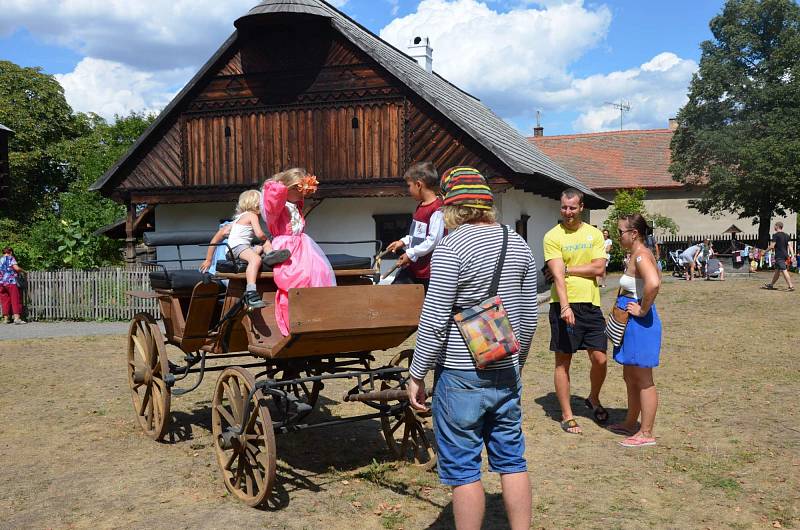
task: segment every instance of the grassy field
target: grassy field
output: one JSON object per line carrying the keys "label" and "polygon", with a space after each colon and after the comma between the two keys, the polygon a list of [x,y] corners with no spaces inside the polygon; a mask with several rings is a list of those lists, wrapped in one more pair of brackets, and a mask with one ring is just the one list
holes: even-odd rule
{"label": "grassy field", "polygon": [[[278,436],[278,484],[269,510],[253,510],[226,495],[211,448],[209,404],[215,377],[211,375],[196,392],[172,400],[174,429],[168,443],[157,444],[141,434],[132,411],[125,378],[124,336],[0,342],[0,528],[168,527],[173,528],[449,528],[453,517],[449,489],[439,485],[435,474],[390,461],[376,422]],[[524,377],[524,426],[534,499],[534,528],[788,528],[800,526],[800,428],[797,402],[800,391],[800,334],[797,323],[798,293],[759,290],[760,280],[665,282],[657,303],[665,326],[662,366],[655,371],[661,402],[656,425],[657,447],[626,449],[617,445],[620,438],[591,423],[582,400],[588,392],[588,360],[582,355],[572,363],[574,406],[585,433],[579,437],[561,432],[552,382],[552,354],[548,352],[549,330],[545,320],[537,333]],[[614,421],[624,415],[625,393],[620,367],[611,360],[602,398]],[[364,412],[357,404],[338,403],[342,388],[328,384],[313,419]],[[488,498],[486,528],[506,527],[497,475],[485,475]],[[603,298],[607,306],[613,293],[608,289]]]}

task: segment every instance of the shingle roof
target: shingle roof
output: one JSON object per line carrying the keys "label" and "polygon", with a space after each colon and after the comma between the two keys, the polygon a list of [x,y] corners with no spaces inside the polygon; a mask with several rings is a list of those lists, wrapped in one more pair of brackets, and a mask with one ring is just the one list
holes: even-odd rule
{"label": "shingle roof", "polygon": [[555,161],[596,191],[631,188],[656,189],[682,188],[682,184],[673,180],[668,168],[670,161],[670,142],[674,132],[669,129],[657,129],[578,134],[571,135],[530,137],[527,139]]}
{"label": "shingle roof", "polygon": [[[331,25],[374,60],[496,156],[512,170],[519,174],[537,175],[554,182],[560,187],[574,187],[604,203],[608,202],[596,195],[583,183],[550,159],[515,130],[491,111],[476,98],[459,89],[435,73],[430,73],[420,67],[413,58],[402,52],[322,0],[264,0],[235,22],[237,27],[247,23],[249,19],[279,13],[305,13],[330,18]],[[126,155],[100,179],[91,186],[92,190],[101,189],[113,174],[138,147],[144,138],[165,118],[235,40],[235,32],[164,110]]]}

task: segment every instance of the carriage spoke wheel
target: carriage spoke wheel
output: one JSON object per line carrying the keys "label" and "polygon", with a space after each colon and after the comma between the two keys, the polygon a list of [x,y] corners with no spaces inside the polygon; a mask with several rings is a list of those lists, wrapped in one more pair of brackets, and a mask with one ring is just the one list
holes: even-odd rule
{"label": "carriage spoke wheel", "polygon": [[242,427],[245,405],[248,397],[255,384],[255,379],[251,373],[240,367],[229,367],[222,372],[216,384],[212,405],[212,432],[217,460],[221,470],[226,488],[238,498],[249,506],[260,506],[267,501],[275,481],[276,471],[276,449],[271,417],[267,405],[267,401],[261,390],[256,391],[250,403],[249,415],[241,435],[233,431]]}
{"label": "carriage spoke wheel", "polygon": [[153,317],[146,313],[138,313],[132,320],[129,329],[127,355],[127,371],[132,400],[137,418],[145,434],[156,440],[161,440],[166,433],[170,416],[171,389],[164,380],[169,373],[169,362],[166,354],[163,336]]}
{"label": "carriage spoke wheel", "polygon": [[[406,460],[423,469],[431,469],[435,466],[437,457],[435,451],[426,431],[430,426],[430,413],[418,413],[408,403],[397,416],[381,416],[381,425],[384,437],[391,453],[397,459]],[[404,350],[395,356],[390,362],[390,366],[402,366],[406,368],[410,366],[413,350]],[[405,389],[407,385],[394,381],[383,380],[381,384],[381,390],[401,388]]]}

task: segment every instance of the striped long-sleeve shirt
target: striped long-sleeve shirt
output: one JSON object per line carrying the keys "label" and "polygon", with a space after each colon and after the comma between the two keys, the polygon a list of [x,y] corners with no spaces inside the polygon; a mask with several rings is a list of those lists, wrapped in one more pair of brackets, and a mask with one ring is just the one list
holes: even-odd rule
{"label": "striped long-sleeve shirt", "polygon": [[[421,315],[416,345],[410,372],[414,377],[423,378],[434,364],[454,369],[476,370],[475,363],[453,320],[454,307],[470,307],[487,298],[495,267],[501,251],[503,232],[500,224],[482,225],[464,224],[446,236],[433,252],[431,278]],[[524,365],[537,324],[537,272],[535,262],[527,243],[509,228],[508,246],[502,270],[498,291],[520,345],[519,353],[489,365],[486,369],[496,369]]]}

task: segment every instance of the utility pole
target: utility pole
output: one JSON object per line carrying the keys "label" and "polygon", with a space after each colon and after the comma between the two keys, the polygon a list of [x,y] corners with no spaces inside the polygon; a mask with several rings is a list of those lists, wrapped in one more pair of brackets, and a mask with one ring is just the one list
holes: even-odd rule
{"label": "utility pole", "polygon": [[623,127],[623,116],[624,112],[630,112],[631,108],[629,101],[622,101],[622,98],[619,103],[609,102],[605,102],[605,104],[610,105],[614,107],[619,110],[620,114],[620,131]]}

